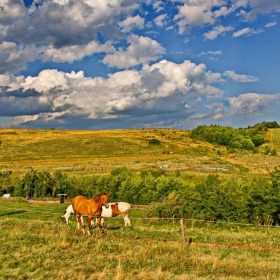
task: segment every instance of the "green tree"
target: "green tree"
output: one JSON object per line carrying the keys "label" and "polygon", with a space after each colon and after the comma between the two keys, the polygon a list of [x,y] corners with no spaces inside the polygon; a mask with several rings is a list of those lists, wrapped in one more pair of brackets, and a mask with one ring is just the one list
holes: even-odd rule
{"label": "green tree", "polygon": [[37,175],[37,179],[36,183],[34,187],[34,197],[40,197],[42,198],[48,196],[52,196],[52,189],[54,182],[52,177],[50,173],[45,171],[41,172],[38,172]]}
{"label": "green tree", "polygon": [[53,187],[46,185],[48,192],[52,191],[52,196],[54,197],[58,194],[67,194],[71,188],[71,184],[69,179],[68,178],[67,174],[63,173],[59,172],[61,171],[56,171],[53,175]]}
{"label": "green tree", "polygon": [[38,182],[38,175],[36,171],[32,168],[25,174],[20,183],[21,192],[23,196],[28,197],[34,197],[35,192],[35,188]]}
{"label": "green tree", "polygon": [[[279,223],[279,217],[278,219],[279,209],[279,198],[280,200],[279,191],[279,185],[272,179],[264,177],[255,177],[250,186],[249,209],[252,222],[260,223],[261,224],[270,225],[274,223]],[[277,173],[272,173],[273,178],[277,177]]]}
{"label": "green tree", "polygon": [[252,141],[256,147],[257,147],[261,145],[265,142],[265,139],[263,135],[261,134],[256,134],[251,137]]}

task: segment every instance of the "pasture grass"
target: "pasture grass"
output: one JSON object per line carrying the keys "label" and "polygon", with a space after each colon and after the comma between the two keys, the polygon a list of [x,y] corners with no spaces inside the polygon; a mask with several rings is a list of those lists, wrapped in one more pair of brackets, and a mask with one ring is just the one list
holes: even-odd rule
{"label": "pasture grass", "polygon": [[37,204],[22,200],[0,200],[0,268],[1,272],[0,279],[119,279],[222,279],[280,279],[280,263],[279,259],[280,247],[280,229],[237,225],[233,224],[213,224],[196,221],[185,221],[184,231],[187,241],[192,237],[192,244],[183,244],[182,240],[180,224],[178,220],[169,221],[156,219],[148,220],[144,209],[132,209],[129,214],[133,227],[124,227],[123,218],[106,219],[102,237],[98,234],[96,228],[92,229],[92,236],[83,235],[76,228],[75,218],[71,218],[68,226],[61,222],[60,218],[68,204],[49,203],[43,204]]}
{"label": "pasture grass", "polygon": [[280,145],[280,129],[271,129],[269,134],[267,135],[269,135],[271,139],[271,143],[277,147],[279,147]]}
{"label": "pasture grass", "polygon": [[[225,176],[236,174],[268,174],[268,170],[272,170],[279,162],[279,156],[269,156],[262,153],[254,153],[246,151],[236,151],[230,154],[225,147],[191,139],[189,135],[190,131],[171,129],[103,130],[38,130],[16,129],[0,129],[0,171],[10,170],[16,175],[24,175],[31,167],[39,171],[46,171],[50,172],[61,171],[71,175],[108,174],[112,169],[125,166],[138,171],[142,169],[157,168],[164,164],[169,164],[169,169],[165,172],[173,174],[177,169],[182,174],[199,174],[203,176],[213,173]],[[278,130],[275,129],[267,132],[265,145],[271,144],[279,152]],[[151,139],[156,139],[160,141],[159,145],[149,145]]]}

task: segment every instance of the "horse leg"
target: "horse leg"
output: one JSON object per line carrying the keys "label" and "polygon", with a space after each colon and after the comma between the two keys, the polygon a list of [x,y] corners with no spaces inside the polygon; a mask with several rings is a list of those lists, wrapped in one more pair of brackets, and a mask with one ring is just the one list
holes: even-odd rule
{"label": "horse leg", "polygon": [[80,215],[78,215],[76,216],[77,220],[77,229],[80,229],[80,225],[82,227],[82,231],[84,235],[85,233],[85,232],[83,224],[83,217]]}
{"label": "horse leg", "polygon": [[88,231],[88,235],[90,236],[91,235],[90,231],[92,219],[92,217],[90,216],[87,217]]}
{"label": "horse leg", "polygon": [[102,234],[101,228],[100,225],[101,221],[101,217],[98,217],[96,220],[97,225],[98,229],[98,232]]}
{"label": "horse leg", "polygon": [[124,217],[125,226],[131,226],[131,225],[130,218],[129,220],[127,213]]}
{"label": "horse leg", "polygon": [[[104,228],[104,218],[101,218],[100,224],[102,228],[103,226]],[[96,225],[97,223],[99,218],[96,218]]]}
{"label": "horse leg", "polygon": [[94,219],[92,217],[91,224],[91,228],[93,228],[95,224],[94,223]]}

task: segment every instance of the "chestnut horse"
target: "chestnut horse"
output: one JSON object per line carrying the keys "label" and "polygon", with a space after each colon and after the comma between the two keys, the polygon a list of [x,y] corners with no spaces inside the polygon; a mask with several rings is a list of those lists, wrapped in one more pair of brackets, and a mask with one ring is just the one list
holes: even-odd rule
{"label": "chestnut horse", "polygon": [[[109,208],[105,208],[105,206],[102,206],[101,219],[101,224],[103,227],[104,223],[104,218],[115,217],[120,215],[124,218],[124,222],[125,226],[131,226],[131,223],[128,214],[130,210],[131,206],[129,203],[123,202],[112,202],[107,204],[109,204]],[[61,216],[62,220],[67,224],[69,223],[69,218],[72,214],[74,215],[75,213],[71,204],[65,209],[65,214]],[[83,219],[80,220],[83,221]],[[92,223],[93,225],[93,220]]]}
{"label": "chestnut horse", "polygon": [[91,222],[94,216],[98,218],[97,223],[99,233],[101,233],[100,226],[102,207],[103,205],[107,208],[109,207],[108,202],[108,193],[102,193],[102,194],[94,198],[88,199],[84,196],[79,196],[75,197],[72,201],[72,206],[76,217],[78,222],[77,226],[79,230],[80,227],[82,227],[83,234],[85,234],[85,231],[83,227],[82,216],[87,216],[88,230],[88,235],[92,235],[90,233]]}

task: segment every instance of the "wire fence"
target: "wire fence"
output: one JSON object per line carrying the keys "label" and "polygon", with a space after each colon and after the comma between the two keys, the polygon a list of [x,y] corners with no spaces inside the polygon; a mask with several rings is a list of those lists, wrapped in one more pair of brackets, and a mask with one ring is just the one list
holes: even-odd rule
{"label": "wire fence", "polygon": [[[223,221],[217,221],[201,219],[197,219],[191,218],[192,219],[186,218],[166,217],[165,218],[155,217],[130,217],[130,220],[154,220],[158,221],[163,220],[169,221],[167,220],[179,221],[184,220],[182,221],[197,222],[220,225],[230,225],[241,226],[254,227],[275,228],[280,228],[280,226],[274,225],[267,225],[248,223],[237,222]],[[28,212],[33,213],[37,213],[51,215],[57,215],[62,216],[61,211],[60,213],[54,212],[38,211],[26,209],[13,208],[9,207],[0,206],[0,208],[9,210],[18,211]],[[123,219],[122,217],[114,217],[114,219],[116,218]],[[94,219],[97,216],[93,216]],[[132,208],[135,209],[139,209],[137,208]],[[143,208],[138,208],[141,209]],[[104,217],[107,218],[109,217]]]}

